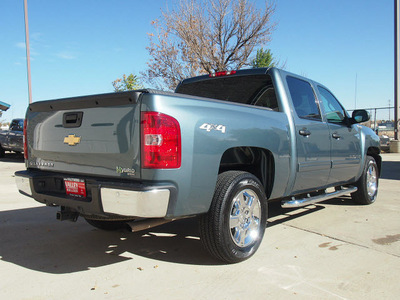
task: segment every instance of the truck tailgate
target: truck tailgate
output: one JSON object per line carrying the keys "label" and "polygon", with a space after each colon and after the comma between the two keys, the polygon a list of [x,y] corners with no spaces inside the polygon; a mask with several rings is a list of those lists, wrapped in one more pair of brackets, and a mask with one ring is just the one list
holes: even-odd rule
{"label": "truck tailgate", "polygon": [[61,171],[65,173],[99,175],[97,176],[136,178],[140,177],[140,110],[139,99],[141,91],[127,92],[97,95],[31,103],[27,115],[27,125],[28,154],[27,167],[53,171]]}

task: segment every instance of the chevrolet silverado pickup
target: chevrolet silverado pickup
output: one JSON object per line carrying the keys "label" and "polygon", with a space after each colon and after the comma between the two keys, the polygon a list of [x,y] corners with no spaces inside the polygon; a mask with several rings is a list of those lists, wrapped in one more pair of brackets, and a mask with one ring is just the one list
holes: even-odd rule
{"label": "chevrolet silverado pickup", "polygon": [[6,151],[13,151],[17,153],[23,152],[23,129],[24,119],[13,119],[10,125],[9,130],[0,131],[0,157],[4,157]]}
{"label": "chevrolet silverado pickup", "polygon": [[364,110],[354,110],[351,117],[328,88],[318,82],[275,68],[254,69],[220,72],[183,80],[173,93],[148,89],[37,102],[31,104],[27,110],[25,128],[25,158],[26,170],[16,172],[16,180],[19,191],[48,206],[60,206],[56,219],[75,221],[80,215],[93,226],[108,230],[117,229],[129,225],[132,231],[142,230],[178,219],[199,216],[200,238],[207,251],[217,259],[230,263],[239,262],[253,255],[261,243],[267,223],[267,210],[269,201],[280,201],[282,206],[289,208],[305,206],[349,193],[358,204],[371,204],[376,200],[381,163],[379,139],[373,131],[359,124],[368,121],[370,115]]}

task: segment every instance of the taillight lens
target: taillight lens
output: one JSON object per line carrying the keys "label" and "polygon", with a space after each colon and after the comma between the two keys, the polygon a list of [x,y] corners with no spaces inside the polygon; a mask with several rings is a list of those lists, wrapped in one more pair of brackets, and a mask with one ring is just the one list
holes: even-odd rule
{"label": "taillight lens", "polygon": [[24,157],[27,161],[28,157],[28,149],[27,142],[28,144],[27,139],[27,119],[24,120],[23,135],[23,141],[24,153]]}
{"label": "taillight lens", "polygon": [[156,112],[141,112],[141,129],[142,143],[141,148],[142,168],[161,169],[180,168],[181,164],[181,135],[179,122],[171,116]]}

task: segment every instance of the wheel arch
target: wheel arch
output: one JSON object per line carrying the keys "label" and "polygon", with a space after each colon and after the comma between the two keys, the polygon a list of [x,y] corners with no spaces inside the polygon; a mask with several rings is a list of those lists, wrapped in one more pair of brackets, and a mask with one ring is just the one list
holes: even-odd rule
{"label": "wheel arch", "polygon": [[222,155],[219,168],[219,174],[232,170],[245,171],[250,173],[257,177],[263,185],[267,199],[269,198],[272,192],[275,176],[275,164],[274,157],[271,151],[265,148],[241,146],[243,147],[235,147],[227,149]]}
{"label": "wheel arch", "polygon": [[380,155],[380,149],[376,147],[369,147],[367,151],[367,155],[370,156],[372,156],[375,160],[378,167],[378,172],[380,177],[381,171],[382,159]]}

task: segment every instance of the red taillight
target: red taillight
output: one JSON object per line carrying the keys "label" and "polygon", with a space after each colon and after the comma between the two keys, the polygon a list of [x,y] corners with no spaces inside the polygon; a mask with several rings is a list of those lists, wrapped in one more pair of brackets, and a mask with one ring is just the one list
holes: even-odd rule
{"label": "red taillight", "polygon": [[209,77],[218,77],[223,76],[232,75],[236,74],[236,71],[234,70],[230,71],[222,71],[209,74]]}
{"label": "red taillight", "polygon": [[141,131],[142,143],[141,148],[142,168],[161,169],[180,168],[181,164],[181,139],[180,126],[177,120],[170,116],[156,112],[141,112]]}
{"label": "red taillight", "polygon": [[23,141],[24,153],[24,157],[27,161],[28,157],[28,149],[27,142],[28,144],[27,139],[27,119],[24,120],[23,135]]}

